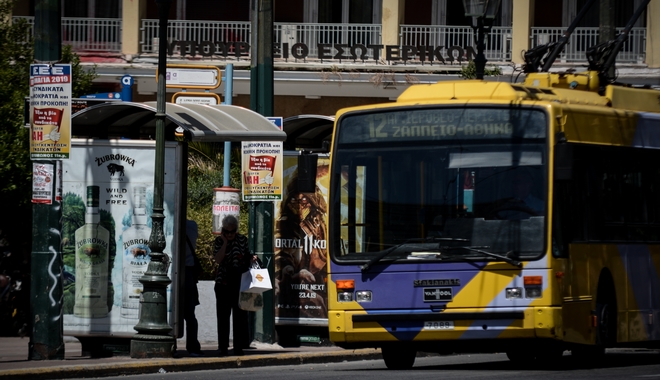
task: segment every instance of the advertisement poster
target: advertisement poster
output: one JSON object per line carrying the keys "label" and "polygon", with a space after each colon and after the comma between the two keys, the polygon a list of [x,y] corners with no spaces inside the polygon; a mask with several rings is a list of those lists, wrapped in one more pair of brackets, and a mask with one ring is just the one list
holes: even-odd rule
{"label": "advertisement poster", "polygon": [[30,68],[30,159],[69,159],[71,144],[71,105],[72,97],[71,64],[33,64]]}
{"label": "advertisement poster", "polygon": [[[74,140],[70,160],[63,162],[63,214],[62,233],[64,306],[64,335],[82,336],[91,335],[133,336],[136,332],[133,328],[139,321],[139,306],[143,285],[138,281],[146,270],[150,259],[149,239],[151,232],[151,216],[153,211],[155,142],[134,140],[98,141],[91,143],[81,140]],[[166,242],[165,252],[173,263],[177,258],[173,256],[175,222],[174,212],[177,194],[176,161],[180,154],[176,144],[165,144],[164,231]],[[171,284],[168,288],[168,320],[173,321]],[[168,275],[172,280],[173,269],[170,264]]]}
{"label": "advertisement poster", "polygon": [[274,244],[275,266],[275,315],[278,322],[289,321],[295,323],[315,325],[327,325],[327,199],[329,179],[328,173],[329,165],[329,157],[319,157],[317,165],[316,192],[304,193],[298,192],[297,168],[298,156],[284,156],[284,186],[282,202],[275,202]]}
{"label": "advertisement poster", "polygon": [[55,165],[44,163],[33,163],[32,199],[32,203],[43,204],[52,204],[53,194],[53,185],[55,181]]}
{"label": "advertisement poster", "polygon": [[282,200],[282,175],[283,165],[282,161],[283,153],[283,142],[242,142],[242,201],[269,200],[273,201]]}

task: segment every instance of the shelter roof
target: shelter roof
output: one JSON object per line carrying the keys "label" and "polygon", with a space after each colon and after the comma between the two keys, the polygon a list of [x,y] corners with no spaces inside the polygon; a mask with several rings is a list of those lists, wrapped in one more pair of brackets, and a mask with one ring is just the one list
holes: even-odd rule
{"label": "shelter roof", "polygon": [[[287,138],[284,143],[284,150],[290,150],[301,149],[319,151],[328,151],[334,123],[335,117],[331,116],[307,114],[302,114],[283,119],[283,129],[287,136]],[[327,142],[325,147],[323,142]]]}
{"label": "shelter roof", "polygon": [[[207,105],[166,103],[165,140],[174,140],[176,129],[182,130],[186,140],[205,142],[238,141],[284,141],[287,135],[263,116],[253,111],[242,107],[229,105]],[[109,102],[86,108],[72,116],[72,137],[83,138],[116,139],[155,139],[156,112],[157,108],[156,102],[137,103],[133,102]]]}

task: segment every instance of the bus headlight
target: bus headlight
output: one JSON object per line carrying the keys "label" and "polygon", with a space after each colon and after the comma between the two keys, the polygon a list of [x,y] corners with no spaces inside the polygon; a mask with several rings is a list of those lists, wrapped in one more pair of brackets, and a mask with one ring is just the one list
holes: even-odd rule
{"label": "bus headlight", "polygon": [[525,294],[526,298],[530,299],[531,298],[541,298],[542,296],[542,291],[541,287],[534,286],[532,287],[526,287],[525,290]]}
{"label": "bus headlight", "polygon": [[337,296],[337,302],[349,302],[353,301],[353,291],[355,287],[354,280],[336,280]]}
{"label": "bus headlight", "polygon": [[541,298],[542,296],[543,279],[542,276],[523,276],[523,280],[525,288],[525,297],[529,299],[532,298]]}
{"label": "bus headlight", "polygon": [[515,287],[513,288],[507,288],[506,291],[506,298],[509,299],[519,299],[523,298],[523,289],[519,287]]}
{"label": "bus headlight", "polygon": [[353,293],[351,292],[338,292],[337,297],[337,301],[340,302],[349,302],[353,301]]}
{"label": "bus headlight", "polygon": [[358,291],[355,293],[356,301],[359,302],[372,302],[372,291],[366,290],[368,291]]}

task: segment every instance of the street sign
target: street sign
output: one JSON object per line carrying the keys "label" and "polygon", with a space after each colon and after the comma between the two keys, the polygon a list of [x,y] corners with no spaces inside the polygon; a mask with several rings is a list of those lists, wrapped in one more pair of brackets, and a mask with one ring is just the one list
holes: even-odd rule
{"label": "street sign", "polygon": [[277,127],[281,130],[282,130],[283,126],[283,117],[268,117],[266,118],[270,121]]}
{"label": "street sign", "polygon": [[[221,73],[218,67],[213,66],[193,65],[167,65],[165,75],[167,88],[179,88],[214,89],[220,86],[221,82]],[[156,81],[158,81],[158,70],[156,73]]]}
{"label": "street sign", "polygon": [[107,93],[100,93],[84,95],[79,98],[86,99],[114,99],[121,100],[121,93],[117,92],[111,92]]}
{"label": "street sign", "polygon": [[172,99],[172,103],[181,104],[194,104],[211,105],[215,105],[220,104],[220,99],[219,95],[214,93],[200,92],[178,92],[173,95]]}

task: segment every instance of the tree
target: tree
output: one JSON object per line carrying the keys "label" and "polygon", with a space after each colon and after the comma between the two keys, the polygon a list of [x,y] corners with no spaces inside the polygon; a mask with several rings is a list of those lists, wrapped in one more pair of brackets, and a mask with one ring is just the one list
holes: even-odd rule
{"label": "tree", "polygon": [[[215,236],[211,234],[213,216],[212,211],[214,188],[222,186],[224,181],[224,151],[223,144],[190,142],[189,147],[188,176],[188,190],[187,218],[197,222],[200,233],[197,242],[196,253],[202,265],[203,271],[201,279],[211,280],[215,269],[215,265],[212,255],[212,249]],[[230,186],[239,189],[241,185],[241,176],[240,172],[241,162],[240,149],[234,148],[231,153]],[[241,201],[240,222],[239,231],[245,234],[247,230],[247,203]]]}
{"label": "tree", "polygon": [[[9,245],[15,254],[24,256],[26,263],[29,256],[32,236],[31,219],[31,191],[32,163],[29,156],[29,129],[24,126],[24,110],[25,98],[29,96],[29,69],[34,60],[34,45],[30,27],[24,19],[12,20],[12,11],[16,0],[0,0],[0,76],[3,80],[3,86],[0,86],[0,119],[2,123],[0,130],[0,196],[3,204],[3,216],[0,220],[0,245]],[[80,60],[69,45],[62,48],[62,63],[72,63],[73,91],[73,98],[90,92],[92,81],[96,76],[95,67],[86,72],[80,65]]]}
{"label": "tree", "polygon": [[31,163],[29,157],[29,129],[24,127],[23,113],[25,97],[29,95],[29,67],[33,60],[33,45],[29,40],[29,27],[24,19],[12,24],[11,13],[14,1],[8,0],[0,0],[0,75],[3,79],[3,86],[0,86],[0,118],[3,122],[0,132],[0,194],[3,204],[4,216],[0,221],[0,232],[14,251],[22,251],[24,255],[30,251],[31,231],[30,224],[24,222],[31,219],[30,195],[31,191]]}

